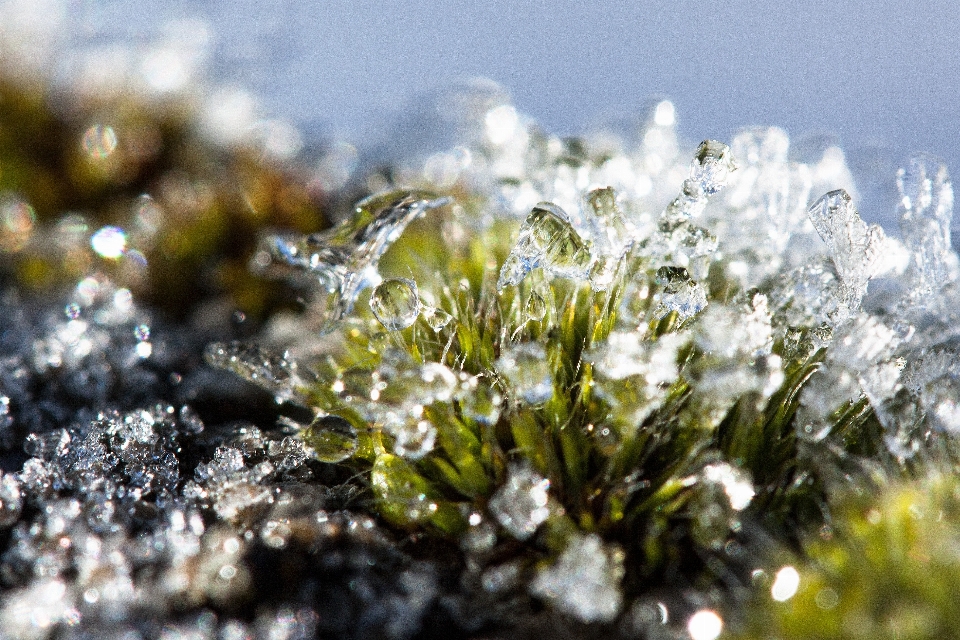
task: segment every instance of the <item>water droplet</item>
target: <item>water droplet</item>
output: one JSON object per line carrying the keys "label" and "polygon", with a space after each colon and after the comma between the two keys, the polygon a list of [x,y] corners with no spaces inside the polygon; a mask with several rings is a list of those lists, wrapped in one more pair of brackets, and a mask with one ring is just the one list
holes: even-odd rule
{"label": "water droplet", "polygon": [[112,127],[98,124],[90,127],[84,133],[82,139],[82,145],[84,150],[91,158],[98,159],[103,159],[109,156],[116,150],[118,141],[115,131]]}
{"label": "water droplet", "polygon": [[449,204],[450,198],[437,198],[427,193],[400,190],[382,193],[363,200],[356,205],[353,218],[329,231],[295,239],[278,236],[271,237],[266,248],[270,260],[312,273],[318,280],[320,295],[316,301],[323,319],[321,332],[330,332],[343,316],[351,311],[360,291],[381,282],[378,266],[383,253],[399,238],[408,224],[428,211]]}
{"label": "water droplet", "polygon": [[442,309],[425,305],[421,312],[424,319],[433,330],[438,333],[447,326],[448,326],[453,319],[453,316]]}
{"label": "water droplet", "polygon": [[553,394],[553,383],[552,372],[543,346],[537,343],[524,343],[505,350],[500,357],[494,364],[497,371],[505,377],[517,398],[529,404],[540,404],[550,399]]}
{"label": "water droplet", "polygon": [[401,413],[397,415],[395,420],[389,420],[383,425],[384,429],[394,437],[393,451],[399,456],[411,460],[419,460],[432,451],[436,443],[437,433],[436,427],[427,420],[419,419],[413,415]]}
{"label": "water droplet", "polygon": [[711,195],[718,192],[726,185],[730,175],[737,168],[734,162],[728,146],[720,142],[712,140],[705,140],[699,146],[691,165],[690,178],[696,182],[705,195]]}
{"label": "water droplet", "polygon": [[547,305],[542,295],[539,292],[535,291],[530,294],[527,300],[525,307],[525,314],[528,321],[538,322],[542,321],[546,314],[547,310]]}
{"label": "water droplet", "polygon": [[501,412],[502,396],[486,382],[486,378],[475,376],[465,381],[461,387],[461,392],[458,397],[464,418],[468,419],[485,426],[492,426],[498,421]]}
{"label": "water droplet", "polygon": [[506,286],[518,284],[532,269],[541,268],[555,276],[577,279],[587,279],[593,259],[584,241],[570,223],[568,217],[562,209],[550,203],[543,202],[534,207],[521,226],[518,239],[501,268],[497,286],[498,291],[502,291]]}
{"label": "water droplet", "polygon": [[304,442],[314,451],[315,455],[320,461],[330,463],[338,463],[351,457],[358,448],[358,435],[356,430],[347,420],[335,415],[318,416],[303,433]]}
{"label": "water droplet", "polygon": [[121,228],[114,226],[105,226],[95,232],[91,238],[91,245],[94,251],[102,257],[110,259],[118,259],[123,255],[127,248],[127,238],[125,232]]}
{"label": "water droplet", "polygon": [[369,303],[371,309],[376,317],[385,328],[392,331],[402,330],[413,325],[420,313],[421,303],[416,283],[412,280],[403,278],[390,278],[379,284],[372,292]]}

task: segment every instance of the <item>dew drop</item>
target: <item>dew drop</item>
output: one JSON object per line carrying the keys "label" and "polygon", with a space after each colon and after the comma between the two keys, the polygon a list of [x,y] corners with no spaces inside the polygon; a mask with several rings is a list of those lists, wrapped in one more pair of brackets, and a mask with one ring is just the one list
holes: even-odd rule
{"label": "dew drop", "polygon": [[304,442],[314,451],[316,458],[323,462],[330,463],[336,463],[347,459],[353,455],[358,447],[358,435],[356,429],[346,420],[339,416],[334,415],[318,416],[303,433]]}
{"label": "dew drop", "polygon": [[117,147],[118,141],[115,131],[112,127],[97,124],[88,128],[83,135],[82,142],[83,149],[91,158],[98,159],[103,159],[111,155]]}
{"label": "dew drop", "polygon": [[370,307],[376,317],[385,328],[392,331],[402,330],[413,325],[420,313],[421,304],[416,283],[412,280],[404,278],[392,278],[385,280],[374,289],[369,302]]}
{"label": "dew drop", "polygon": [[123,255],[127,248],[127,239],[126,234],[121,228],[114,226],[104,226],[92,235],[91,240],[91,245],[94,251],[102,257],[110,259],[118,259]]}
{"label": "dew drop", "polygon": [[535,291],[527,299],[525,307],[525,314],[528,321],[538,322],[542,321],[546,314],[547,310],[546,302],[541,294]]}
{"label": "dew drop", "polygon": [[424,306],[421,313],[424,319],[433,330],[438,333],[447,326],[448,326],[453,319],[453,316],[442,309],[428,306]]}

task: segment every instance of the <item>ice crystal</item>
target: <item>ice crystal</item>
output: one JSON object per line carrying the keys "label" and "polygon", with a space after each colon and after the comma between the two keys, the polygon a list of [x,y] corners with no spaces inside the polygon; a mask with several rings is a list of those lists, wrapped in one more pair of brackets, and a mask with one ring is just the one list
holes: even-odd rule
{"label": "ice crystal", "polygon": [[698,185],[701,191],[707,195],[713,195],[725,187],[731,173],[737,169],[728,146],[713,140],[706,140],[699,146],[693,160],[691,168],[691,177]]}
{"label": "ice crystal", "polygon": [[676,312],[681,321],[691,318],[701,312],[708,305],[706,291],[702,285],[692,280],[684,267],[661,267],[657,272],[656,281],[663,288],[654,298],[659,303],[654,312],[655,318],[662,318],[672,312]]}
{"label": "ice crystal", "polygon": [[892,268],[889,252],[893,248],[878,225],[869,225],[862,220],[848,193],[843,190],[835,190],[824,195],[811,205],[808,210],[811,221],[826,245],[841,281],[840,297],[844,307],[842,313],[850,313],[858,309],[861,301],[866,292],[869,280],[883,271]]}
{"label": "ice crystal", "polygon": [[271,390],[281,400],[292,398],[299,380],[296,371],[296,364],[285,355],[274,354],[256,345],[237,342],[230,343],[214,343],[208,346],[205,353],[205,359],[212,366],[232,372],[247,380]]}
{"label": "ice crystal", "polygon": [[381,277],[378,271],[380,258],[412,221],[428,211],[448,204],[449,200],[419,192],[397,191],[369,198],[357,204],[352,219],[329,231],[294,240],[274,236],[269,252],[273,259],[313,274],[318,280],[324,294],[319,302],[323,319],[322,331],[331,331],[343,316],[351,311],[360,292],[367,287],[379,284]]}
{"label": "ice crystal", "polygon": [[508,348],[495,363],[495,368],[507,380],[510,389],[517,399],[529,404],[538,404],[547,401],[553,394],[553,382],[551,369],[544,350],[542,346],[536,343],[525,343]]}
{"label": "ice crystal", "polygon": [[623,597],[619,584],[623,574],[623,553],[615,547],[604,545],[598,535],[591,534],[573,538],[555,564],[540,571],[530,585],[530,592],[549,601],[563,611],[584,622],[608,622],[614,619],[620,611]]}
{"label": "ice crystal", "polygon": [[919,155],[911,158],[907,164],[897,172],[897,183],[901,198],[899,203],[900,225],[905,244],[911,253],[909,274],[916,292],[912,303],[925,305],[924,298],[942,288],[946,282],[956,277],[956,258],[951,246],[950,232],[953,213],[953,190],[946,166],[927,156]]}
{"label": "ice crystal", "polygon": [[571,224],[565,212],[554,204],[543,202],[534,207],[521,226],[518,239],[500,270],[497,288],[501,291],[508,286],[517,284],[533,269],[542,268],[552,275],[583,280],[587,278],[592,264],[592,258],[586,244]]}
{"label": "ice crystal", "polygon": [[524,464],[517,463],[510,466],[506,482],[490,500],[489,508],[500,525],[518,540],[524,540],[532,536],[538,528],[550,515],[548,503],[550,482]]}

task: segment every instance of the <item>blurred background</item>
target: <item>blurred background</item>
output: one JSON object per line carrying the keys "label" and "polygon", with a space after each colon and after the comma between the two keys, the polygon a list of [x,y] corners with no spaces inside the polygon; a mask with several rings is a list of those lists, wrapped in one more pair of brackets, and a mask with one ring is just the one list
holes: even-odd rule
{"label": "blurred background", "polygon": [[[954,172],[959,171],[960,5],[955,0],[762,2],[753,0],[642,2],[407,0],[403,2],[348,0],[254,2],[250,0],[85,0],[8,2],[4,30],[44,31],[46,40],[37,38],[38,61],[46,50],[61,52],[49,65],[63,76],[90,66],[91,51],[104,69],[122,68],[124,53],[166,42],[166,51],[145,60],[158,86],[184,84],[203,77],[248,93],[227,93],[221,103],[226,115],[252,108],[295,125],[305,144],[340,138],[368,150],[389,139],[417,140],[417,126],[429,126],[429,117],[412,120],[403,114],[458,79],[481,76],[497,81],[512,95],[516,107],[556,134],[577,134],[599,123],[631,118],[664,96],[675,103],[680,134],[691,143],[708,137],[726,140],[743,125],[779,125],[791,135],[796,153],[840,143],[860,187],[864,217],[883,221],[894,194],[894,170],[911,151],[926,151],[943,158]],[[10,18],[13,5],[18,5],[20,24]]]}

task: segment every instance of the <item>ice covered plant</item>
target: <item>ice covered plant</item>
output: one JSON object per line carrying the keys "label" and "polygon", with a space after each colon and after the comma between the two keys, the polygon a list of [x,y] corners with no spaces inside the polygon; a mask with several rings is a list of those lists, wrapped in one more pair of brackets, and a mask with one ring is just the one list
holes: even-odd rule
{"label": "ice covered plant", "polygon": [[[800,163],[779,128],[746,129],[729,142],[679,143],[673,105],[662,100],[637,127],[563,140],[544,133],[487,84],[469,85],[443,101],[431,135],[450,144],[429,156],[382,152],[381,165],[356,171],[319,151],[312,169],[297,162],[289,131],[277,122],[248,122],[247,137],[224,149],[203,136],[202,111],[172,94],[143,94],[155,64],[136,65],[130,84],[94,97],[65,85],[54,110],[45,85],[0,80],[0,439],[0,628],[13,637],[413,637],[438,625],[466,635],[514,636],[555,625],[585,637],[941,637],[955,627],[956,440],[960,422],[957,345],[957,260],[949,240],[954,198],[945,166],[927,156],[910,157],[896,177],[901,234],[865,222],[839,149]],[[233,325],[227,319],[236,307],[268,322]],[[260,393],[222,370],[260,385]]]}
{"label": "ice covered plant", "polygon": [[[401,530],[457,541],[466,557],[467,579],[498,599],[533,597],[584,623],[613,623],[627,633],[688,633],[698,639],[715,637],[780,551],[802,546],[833,520],[832,506],[852,492],[870,492],[880,481],[870,465],[879,465],[886,477],[907,477],[954,456],[958,394],[955,350],[956,258],[948,242],[953,196],[945,168],[927,157],[913,157],[899,174],[902,242],[862,220],[836,148],[815,165],[791,161],[786,134],[777,128],[744,130],[728,145],[708,139],[690,157],[678,151],[671,103],[658,104],[633,148],[609,135],[565,141],[545,135],[508,104],[473,94],[479,118],[462,122],[458,147],[396,168],[391,189],[360,201],[339,226],[312,234],[269,236],[252,261],[262,276],[292,278],[311,296],[302,315],[277,315],[257,346],[212,344],[207,360],[265,385],[283,402],[309,408],[316,417],[299,435],[317,458],[360,470],[374,513]],[[868,285],[883,278],[882,296]]]}

